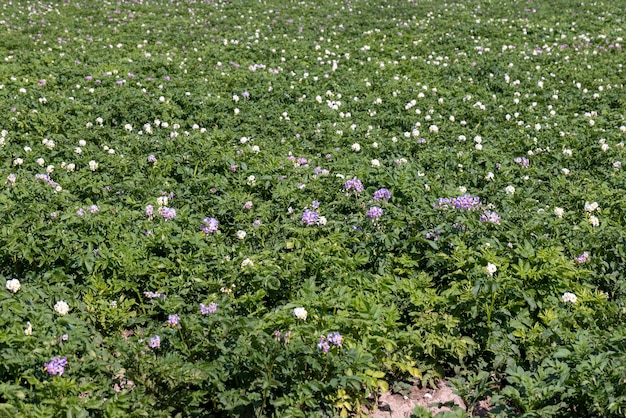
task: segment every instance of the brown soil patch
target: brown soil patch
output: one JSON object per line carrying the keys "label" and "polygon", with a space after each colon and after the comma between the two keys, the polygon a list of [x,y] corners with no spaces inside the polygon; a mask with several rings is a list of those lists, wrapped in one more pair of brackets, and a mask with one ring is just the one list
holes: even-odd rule
{"label": "brown soil patch", "polygon": [[466,408],[461,398],[453,393],[452,388],[444,381],[439,381],[437,389],[430,389],[414,386],[408,396],[403,396],[398,394],[384,393],[378,398],[378,409],[374,411],[369,415],[373,418],[409,418],[414,408],[419,405],[427,409],[434,415],[442,411],[449,411],[451,408],[443,407],[438,407],[434,404],[453,402],[465,410]]}

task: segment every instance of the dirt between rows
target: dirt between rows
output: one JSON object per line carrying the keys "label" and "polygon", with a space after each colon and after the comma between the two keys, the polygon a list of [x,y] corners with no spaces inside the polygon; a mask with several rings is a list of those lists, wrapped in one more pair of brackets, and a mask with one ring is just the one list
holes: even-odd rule
{"label": "dirt between rows", "polygon": [[443,411],[448,411],[451,409],[445,406],[439,407],[435,404],[444,404],[452,402],[465,410],[466,408],[461,398],[453,393],[452,388],[444,381],[440,381],[436,389],[421,388],[415,385],[407,397],[399,394],[392,394],[388,392],[381,394],[378,400],[378,409],[370,413],[371,418],[410,418],[413,410],[416,406],[421,406],[427,409],[434,415]]}

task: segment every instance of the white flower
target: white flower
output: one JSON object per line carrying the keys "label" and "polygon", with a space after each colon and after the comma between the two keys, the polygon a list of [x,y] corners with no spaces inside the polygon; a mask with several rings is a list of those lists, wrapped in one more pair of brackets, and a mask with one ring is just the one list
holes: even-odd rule
{"label": "white flower", "polygon": [[475,149],[479,151],[481,151],[483,147],[482,144],[478,143],[476,144],[475,145]]}
{"label": "white flower", "polygon": [[577,296],[573,293],[569,292],[565,292],[562,297],[561,300],[562,298],[563,303],[576,303],[577,301]]}
{"label": "white flower", "polygon": [[238,239],[242,240],[246,237],[247,233],[245,231],[241,230],[240,230],[236,232],[236,235]]}
{"label": "white flower", "polygon": [[100,125],[104,124],[103,123],[103,118],[99,117],[97,119],[96,117],[96,122]]}
{"label": "white flower", "polygon": [[131,124],[125,124],[124,129],[130,132],[131,132],[133,128]]}
{"label": "white flower", "polygon": [[86,141],[84,140],[79,140],[79,146],[83,147],[86,146]]}
{"label": "white flower", "polygon": [[19,158],[17,158],[13,161],[13,165],[15,166],[22,165],[23,163],[23,159]]}
{"label": "white flower", "polygon": [[609,145],[605,143],[601,145],[601,150],[604,152],[608,151],[609,147]]}
{"label": "white flower", "polygon": [[570,170],[566,168],[564,168],[561,170],[563,174],[567,176],[568,175],[570,174]]}
{"label": "white flower", "polygon": [[510,185],[505,188],[505,192],[508,194],[509,194],[513,195],[515,192],[515,187],[511,185]]}
{"label": "white flower", "polygon": [[74,150],[75,153],[80,154],[82,153],[82,149],[80,147],[76,147]]}
{"label": "white flower", "polygon": [[54,170],[54,165],[48,165],[46,168],[46,172],[49,174],[53,172]]}
{"label": "white flower", "polygon": [[252,145],[254,146],[251,146],[251,150],[256,153],[259,153],[260,151],[260,147],[256,145]]}
{"label": "white flower", "polygon": [[327,221],[326,217],[322,216],[320,216],[317,222],[318,224],[322,226],[326,225]]}
{"label": "white flower", "polygon": [[586,212],[592,212],[596,210],[598,210],[599,206],[597,202],[591,202],[593,203],[586,202],[584,207]]}
{"label": "white flower", "polygon": [[612,164],[614,170],[617,171],[621,169],[622,165],[621,161],[617,161]]}
{"label": "white flower", "polygon": [[31,147],[27,146],[26,146],[23,148],[25,152],[30,152],[32,151]]}
{"label": "white flower", "polygon": [[164,207],[168,205],[169,201],[169,200],[167,196],[159,196],[157,199],[157,203],[160,207]]}
{"label": "white flower", "polygon": [[301,307],[302,308],[294,308],[293,313],[293,315],[297,318],[302,320],[306,320],[308,314],[305,308]]}
{"label": "white flower", "polygon": [[27,327],[24,331],[24,333],[27,337],[28,336],[32,335],[32,326],[30,322],[27,322]]}
{"label": "white flower", "polygon": [[554,209],[554,213],[558,218],[562,218],[564,214],[564,209],[560,207],[555,207]]}
{"label": "white flower", "polygon": [[429,127],[429,131],[433,133],[438,133],[439,131],[439,129],[437,125],[430,125]]}
{"label": "white flower", "polygon": [[89,167],[91,171],[95,171],[97,170],[99,165],[96,161],[92,160],[89,163]]}
{"label": "white flower", "polygon": [[253,267],[254,265],[253,261],[251,259],[247,258],[246,259],[242,261],[241,267],[242,269],[248,266]]}
{"label": "white flower", "polygon": [[494,179],[494,173],[492,172],[488,172],[486,176],[485,175],[485,180],[490,181]]}
{"label": "white flower", "polygon": [[598,227],[600,222],[599,223],[599,219],[595,216],[590,216],[589,219],[589,223],[594,227]]}
{"label": "white flower", "polygon": [[374,167],[380,167],[380,165],[381,165],[379,160],[377,159],[372,159],[371,162],[371,166]]}
{"label": "white flower", "polygon": [[38,158],[36,161],[37,164],[43,167],[45,163],[45,160],[42,158]]}
{"label": "white flower", "polygon": [[62,301],[58,301],[54,306],[54,309],[59,315],[64,316],[69,313],[69,306],[66,302]]}
{"label": "white flower", "polygon": [[571,157],[573,152],[572,151],[571,149],[563,149],[563,151],[562,151],[565,156],[570,157]]}
{"label": "white flower", "polygon": [[378,144],[379,145],[377,142],[373,142],[375,143],[372,143],[372,147],[374,148],[378,148]]}
{"label": "white flower", "polygon": [[359,152],[361,148],[360,145],[361,144],[355,143],[351,146],[351,149],[355,152]]}
{"label": "white flower", "polygon": [[497,271],[497,267],[493,264],[492,263],[488,263],[486,267],[486,271],[491,277]]}
{"label": "white flower", "polygon": [[10,279],[12,280],[7,280],[6,284],[6,288],[10,291],[14,293],[16,293],[21,287],[21,285],[18,279]]}
{"label": "white flower", "polygon": [[463,186],[459,186],[458,188],[459,192],[463,194],[467,192],[467,188]]}
{"label": "white flower", "polygon": [[71,163],[69,164],[65,167],[68,172],[73,172],[75,169],[75,164]]}
{"label": "white flower", "polygon": [[250,186],[254,186],[256,181],[256,179],[254,175],[250,175],[247,179],[247,184]]}

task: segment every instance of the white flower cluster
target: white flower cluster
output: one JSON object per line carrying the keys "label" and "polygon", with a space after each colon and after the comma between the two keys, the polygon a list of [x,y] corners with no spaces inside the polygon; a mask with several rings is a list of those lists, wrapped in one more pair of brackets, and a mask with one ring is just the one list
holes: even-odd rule
{"label": "white flower cluster", "polygon": [[573,293],[569,292],[565,292],[562,296],[561,299],[563,303],[576,303],[577,301],[577,296]]}
{"label": "white flower cluster", "polygon": [[305,308],[301,307],[299,308],[294,308],[293,313],[294,316],[298,319],[302,320],[306,320],[308,313]]}
{"label": "white flower cluster", "polygon": [[7,280],[6,284],[6,288],[10,291],[14,293],[15,293],[20,290],[21,286],[20,281],[17,279],[10,279],[12,280]]}

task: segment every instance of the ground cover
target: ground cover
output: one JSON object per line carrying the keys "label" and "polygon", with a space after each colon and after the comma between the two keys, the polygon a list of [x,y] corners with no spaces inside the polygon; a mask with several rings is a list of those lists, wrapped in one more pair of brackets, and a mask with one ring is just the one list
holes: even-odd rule
{"label": "ground cover", "polygon": [[[3,221],[0,230],[0,414],[8,416],[359,416],[377,408],[377,396],[388,391],[408,397],[417,383],[425,392],[445,378],[467,406],[439,414],[449,416],[623,416],[626,411],[626,218],[624,161],[626,133],[623,49],[625,2],[405,1],[89,1],[10,1],[0,7],[0,209]],[[418,407],[415,416],[430,415]]]}

